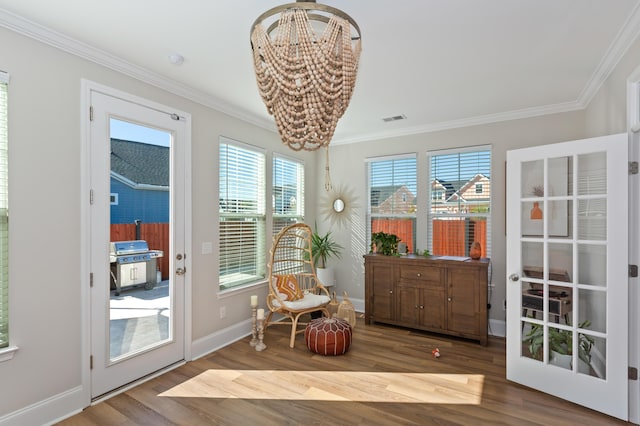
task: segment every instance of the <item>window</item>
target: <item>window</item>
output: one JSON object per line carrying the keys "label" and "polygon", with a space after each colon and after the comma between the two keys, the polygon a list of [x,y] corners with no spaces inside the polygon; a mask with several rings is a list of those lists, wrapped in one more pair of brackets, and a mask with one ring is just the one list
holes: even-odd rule
{"label": "window", "polygon": [[394,234],[403,242],[407,243],[407,249],[409,253],[415,252],[416,210],[417,181],[416,176],[416,155],[406,155],[368,160],[369,208],[369,239],[371,233],[382,232]]}
{"label": "window", "polygon": [[471,244],[476,240],[481,244],[483,257],[490,257],[490,228],[491,184],[490,174],[491,166],[491,154],[490,147],[475,147],[467,149],[428,152],[430,168],[430,189],[432,194],[428,216],[429,235],[431,236],[429,249],[432,255],[468,256]]}
{"label": "window", "polygon": [[220,147],[219,190],[220,237],[219,247],[220,263],[220,289],[223,290],[264,279],[265,275],[266,218],[265,213],[265,154],[263,150],[221,137]]}
{"label": "window", "polygon": [[7,117],[8,105],[7,101],[8,95],[7,91],[8,75],[0,70],[0,348],[4,348],[9,346],[9,328],[8,305],[8,185],[7,181],[8,177],[8,128]]}
{"label": "window", "polygon": [[283,228],[288,225],[304,221],[304,165],[299,161],[288,159],[274,153],[273,164],[272,197],[273,218],[272,216],[272,232],[274,236]]}

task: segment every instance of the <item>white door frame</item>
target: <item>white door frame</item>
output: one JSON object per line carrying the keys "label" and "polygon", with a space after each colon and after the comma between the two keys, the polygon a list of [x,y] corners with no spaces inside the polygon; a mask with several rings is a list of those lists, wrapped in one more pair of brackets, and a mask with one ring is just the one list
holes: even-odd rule
{"label": "white door frame", "polygon": [[[81,328],[82,345],[81,350],[81,378],[84,407],[91,405],[91,373],[90,366],[91,344],[91,298],[89,281],[90,267],[91,234],[90,221],[90,173],[91,153],[89,148],[90,140],[90,110],[91,92],[96,91],[134,103],[162,111],[174,111],[179,115],[187,118],[187,124],[184,150],[185,162],[185,178],[184,193],[185,207],[184,242],[185,250],[191,251],[192,243],[192,234],[191,211],[192,201],[191,190],[192,182],[191,167],[191,118],[189,114],[122,91],[87,80],[81,79],[80,121],[81,133],[81,163],[80,167],[81,177],[80,187],[81,193],[80,219],[81,235],[80,246],[81,258],[80,262]],[[184,275],[184,361],[191,361],[192,320],[191,316],[192,286],[191,273]],[[187,255],[184,263],[187,271],[192,271],[191,255]],[[118,390],[122,392],[140,383],[140,381]],[[143,379],[147,381],[158,374],[154,374]]]}
{"label": "white door frame", "polygon": [[[627,126],[629,137],[629,161],[640,161],[640,66],[631,73],[627,81]],[[636,309],[640,304],[640,278],[629,278],[629,363],[631,367],[640,368],[640,316]],[[640,226],[637,222],[640,217],[640,175],[629,180],[629,264],[640,265]],[[640,425],[640,380],[629,380],[629,421]]]}

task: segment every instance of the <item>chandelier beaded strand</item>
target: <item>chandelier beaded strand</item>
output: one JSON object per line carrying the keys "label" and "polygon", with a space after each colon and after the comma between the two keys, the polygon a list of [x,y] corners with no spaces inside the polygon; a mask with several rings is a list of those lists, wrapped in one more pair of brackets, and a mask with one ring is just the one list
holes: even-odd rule
{"label": "chandelier beaded strand", "polygon": [[[282,141],[294,150],[315,150],[328,146],[333,136],[338,121],[347,109],[354,89],[361,47],[359,28],[350,17],[337,9],[310,1],[300,1],[277,7],[266,12],[257,19],[252,28],[251,37],[256,78],[259,92],[269,112],[274,118]],[[282,10],[279,20],[265,30],[262,20]],[[311,21],[326,23],[322,35],[315,34]],[[358,37],[352,38],[351,29],[353,25]],[[330,16],[313,14],[309,11],[331,14]]]}

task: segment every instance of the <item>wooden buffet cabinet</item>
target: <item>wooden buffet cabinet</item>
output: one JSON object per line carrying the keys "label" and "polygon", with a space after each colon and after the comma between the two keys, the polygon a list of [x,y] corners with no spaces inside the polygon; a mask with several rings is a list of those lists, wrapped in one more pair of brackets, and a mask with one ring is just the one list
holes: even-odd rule
{"label": "wooden buffet cabinet", "polygon": [[487,311],[488,259],[472,260],[462,260],[432,256],[409,255],[405,256],[389,256],[374,254],[364,255],[365,263],[365,322],[369,324],[376,322],[390,324],[477,340],[483,345],[487,345]]}

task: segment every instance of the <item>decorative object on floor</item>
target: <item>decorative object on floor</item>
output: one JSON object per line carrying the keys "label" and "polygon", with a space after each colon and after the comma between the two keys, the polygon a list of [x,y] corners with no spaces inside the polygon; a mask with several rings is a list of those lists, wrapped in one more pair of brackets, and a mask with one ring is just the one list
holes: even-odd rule
{"label": "decorative object on floor", "polygon": [[338,302],[335,291],[333,291],[331,300],[327,308],[329,312],[329,317],[332,318],[336,316],[338,311],[338,309],[340,302]]}
{"label": "decorative object on floor", "polygon": [[258,307],[257,300],[255,307],[253,304],[253,300],[252,298],[251,311],[251,340],[248,345],[254,348],[258,343],[258,329],[256,315],[257,317]]}
{"label": "decorative object on floor", "polygon": [[[301,316],[319,310],[324,316],[329,317],[327,306],[331,300],[327,290],[317,277],[312,258],[312,232],[310,227],[302,222],[284,227],[273,240],[268,267],[269,293],[267,297],[267,305],[269,309],[269,313],[264,324],[264,329],[277,325],[287,325],[291,327],[290,348],[294,347],[296,334],[303,333],[304,329],[298,330],[298,325],[307,325],[299,320]],[[293,301],[286,299],[276,286],[277,276],[294,275],[303,296],[301,299]],[[271,319],[274,313],[282,315],[284,319],[272,322]]]}
{"label": "decorative object on floor", "polygon": [[436,349],[432,350],[432,355],[434,359],[436,359],[440,357],[440,352],[438,348],[434,348]]}
{"label": "decorative object on floor", "polygon": [[477,260],[481,258],[482,250],[481,244],[478,242],[473,242],[470,249],[469,255],[472,259]]}
{"label": "decorative object on floor", "polygon": [[328,145],[334,133],[338,119],[342,117],[347,108],[354,90],[361,46],[361,34],[357,24],[350,16],[338,9],[311,1],[299,1],[274,7],[258,17],[251,27],[251,44],[253,52],[255,72],[259,91],[269,113],[273,115],[283,142],[294,150],[315,150]]}
{"label": "decorative object on floor", "polygon": [[336,316],[347,321],[351,326],[355,328],[356,324],[356,320],[355,309],[353,304],[350,300],[346,291],[343,294],[343,301],[339,304]]}
{"label": "decorative object on floor", "polygon": [[323,355],[342,355],[348,351],[352,341],[352,327],[348,322],[340,318],[319,318],[310,321],[305,330],[305,342],[310,351]]}
{"label": "decorative object on floor", "polygon": [[333,187],[324,194],[320,202],[320,213],[325,220],[329,221],[331,228],[337,227],[342,228],[352,223],[352,216],[355,210],[360,207],[358,203],[358,198],[353,189],[345,185],[340,185],[336,188]]}
{"label": "decorative object on floor", "polygon": [[265,320],[264,315],[264,309],[257,309],[257,325],[258,341],[255,346],[255,350],[260,352],[267,348],[263,341],[264,335],[264,324]]}

